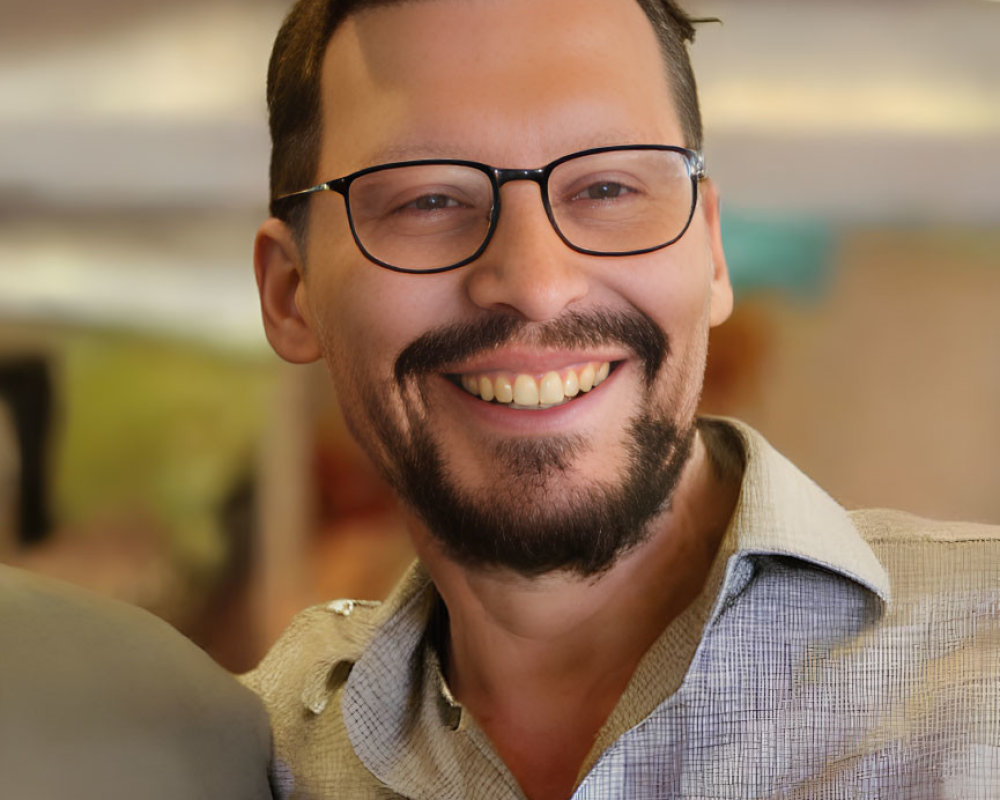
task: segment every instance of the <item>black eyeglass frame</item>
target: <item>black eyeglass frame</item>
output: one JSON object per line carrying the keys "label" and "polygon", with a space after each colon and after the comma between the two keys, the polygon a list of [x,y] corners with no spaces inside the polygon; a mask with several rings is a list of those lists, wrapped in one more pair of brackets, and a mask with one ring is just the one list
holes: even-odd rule
{"label": "black eyeglass frame", "polygon": [[[276,205],[308,197],[319,192],[332,191],[343,195],[350,229],[358,249],[368,260],[381,267],[397,272],[411,274],[433,274],[457,269],[474,261],[482,255],[491,241],[498,222],[501,203],[500,188],[509,181],[528,180],[538,184],[546,214],[554,230],[567,247],[582,254],[605,257],[619,257],[645,254],[670,246],[684,236],[690,225],[698,200],[698,183],[706,177],[704,158],[701,151],[670,145],[639,144],[606,146],[588,149],[565,155],[542,167],[529,169],[500,168],[474,161],[455,159],[425,159],[387,163],[369,167],[309,188],[285,194],[273,199]],[[473,168],[485,174],[490,180],[493,196],[489,222],[482,244],[472,255],[448,266],[425,269],[406,268],[393,265],[379,259],[369,252],[361,240],[355,227],[349,195],[351,185],[359,178],[377,172],[403,167],[423,166],[428,165],[461,166]],[[661,244],[635,250],[621,251],[596,251],[574,245],[560,229],[551,207],[548,184],[551,173],[563,163],[582,157],[603,153],[631,150],[676,152],[685,157],[692,186],[691,205],[683,228],[675,237]]]}

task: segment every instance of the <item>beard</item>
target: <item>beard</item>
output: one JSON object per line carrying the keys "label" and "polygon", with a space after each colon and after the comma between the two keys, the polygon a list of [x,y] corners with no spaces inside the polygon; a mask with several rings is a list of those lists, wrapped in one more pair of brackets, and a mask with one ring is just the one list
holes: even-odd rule
{"label": "beard", "polygon": [[[476,490],[463,489],[452,474],[433,434],[420,378],[440,373],[447,365],[514,340],[545,346],[582,348],[610,343],[624,344],[641,362],[647,397],[652,398],[652,386],[669,356],[667,337],[651,319],[637,312],[570,314],[540,328],[510,316],[492,317],[481,322],[452,326],[422,335],[401,352],[395,363],[395,387],[403,391],[406,425],[395,419],[384,399],[391,394],[371,391],[367,407],[382,458],[376,460],[389,482],[453,560],[472,569],[507,569],[529,577],[561,570],[588,578],[608,570],[622,555],[648,539],[651,521],[667,508],[691,451],[695,428],[694,419],[678,420],[649,401],[625,426],[625,462],[617,482],[572,482],[572,468],[588,445],[583,436],[559,435],[542,439],[512,438],[496,443],[494,455],[506,468],[494,485]],[[554,493],[552,484],[561,476],[569,487]]]}

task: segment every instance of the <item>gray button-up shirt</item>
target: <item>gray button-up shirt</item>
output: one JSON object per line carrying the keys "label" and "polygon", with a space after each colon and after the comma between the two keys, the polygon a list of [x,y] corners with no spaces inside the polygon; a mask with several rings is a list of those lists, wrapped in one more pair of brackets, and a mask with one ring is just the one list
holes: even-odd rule
{"label": "gray button-up shirt", "polygon": [[[894,511],[847,512],[746,426],[716,420],[702,424],[710,447],[735,447],[745,466],[740,499],[703,592],[688,609],[668,625],[643,659],[580,769],[573,800],[656,798],[910,798],[1000,799],[1000,531],[992,526],[930,522]],[[524,798],[520,788],[479,727],[450,695],[428,633],[438,595],[418,565],[384,605],[339,602],[303,612],[258,668],[245,679],[269,705],[275,730],[277,782],[286,796],[308,798]]]}

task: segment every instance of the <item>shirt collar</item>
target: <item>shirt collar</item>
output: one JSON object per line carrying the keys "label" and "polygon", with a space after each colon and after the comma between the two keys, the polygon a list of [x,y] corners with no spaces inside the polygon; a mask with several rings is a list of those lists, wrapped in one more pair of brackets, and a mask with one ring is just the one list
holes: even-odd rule
{"label": "shirt collar", "polygon": [[728,431],[736,437],[744,455],[744,473],[741,492],[722,547],[738,557],[758,554],[787,556],[815,564],[856,582],[873,592],[886,604],[890,598],[889,576],[852,521],[846,510],[770,445],[765,438],[749,426],[736,420],[707,419],[702,421],[703,429],[717,427],[724,436]]}

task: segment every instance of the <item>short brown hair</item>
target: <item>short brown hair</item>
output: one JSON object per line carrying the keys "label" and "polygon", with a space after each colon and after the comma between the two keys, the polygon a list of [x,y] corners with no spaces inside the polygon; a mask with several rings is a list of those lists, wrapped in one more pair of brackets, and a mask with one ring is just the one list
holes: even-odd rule
{"label": "short brown hair", "polygon": [[[276,204],[274,198],[306,187],[312,183],[319,158],[322,129],[320,78],[326,47],[336,29],[348,16],[361,10],[400,3],[405,0],[297,0],[278,32],[270,58],[267,81],[267,97],[272,148],[270,170],[271,213],[287,222],[300,238],[305,233],[307,217],[307,203]],[[646,14],[655,30],[673,91],[687,147],[700,150],[702,142],[702,126],[695,80],[686,45],[694,40],[694,22],[673,0],[636,0]]]}

